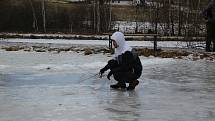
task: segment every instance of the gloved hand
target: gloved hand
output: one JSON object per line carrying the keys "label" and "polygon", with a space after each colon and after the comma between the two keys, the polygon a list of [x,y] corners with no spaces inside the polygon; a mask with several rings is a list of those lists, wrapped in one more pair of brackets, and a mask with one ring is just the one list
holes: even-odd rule
{"label": "gloved hand", "polygon": [[104,72],[105,72],[104,68],[99,70],[101,71],[99,73],[101,79]]}
{"label": "gloved hand", "polygon": [[107,76],[108,79],[110,80],[111,75],[113,74],[112,71],[110,71]]}

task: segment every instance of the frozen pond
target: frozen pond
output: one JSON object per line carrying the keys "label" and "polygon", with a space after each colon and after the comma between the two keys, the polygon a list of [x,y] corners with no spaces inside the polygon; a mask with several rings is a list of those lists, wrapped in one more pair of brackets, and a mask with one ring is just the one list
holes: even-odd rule
{"label": "frozen pond", "polygon": [[215,121],[215,64],[211,62],[167,59],[148,57],[150,58],[141,57],[143,68],[143,74],[141,77],[139,86],[133,91],[119,91],[110,89],[108,85],[115,83],[113,79],[110,81],[105,78],[101,79],[93,75],[97,73],[101,67],[105,65],[107,60],[111,58],[106,55],[100,54],[85,56],[81,53],[69,52],[57,54],[49,53],[23,52],[24,51],[10,52],[0,50],[0,121]]}

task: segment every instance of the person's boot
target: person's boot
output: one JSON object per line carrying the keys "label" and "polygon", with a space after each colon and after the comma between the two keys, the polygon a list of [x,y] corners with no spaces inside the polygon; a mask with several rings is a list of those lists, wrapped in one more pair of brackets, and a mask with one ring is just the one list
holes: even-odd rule
{"label": "person's boot", "polygon": [[116,89],[120,89],[118,88],[125,89],[126,88],[126,84],[124,83],[116,83],[118,84],[110,85],[111,88]]}
{"label": "person's boot", "polygon": [[135,81],[130,82],[128,88],[127,86],[127,90],[134,90],[135,88],[139,83],[139,81],[137,80],[133,80]]}

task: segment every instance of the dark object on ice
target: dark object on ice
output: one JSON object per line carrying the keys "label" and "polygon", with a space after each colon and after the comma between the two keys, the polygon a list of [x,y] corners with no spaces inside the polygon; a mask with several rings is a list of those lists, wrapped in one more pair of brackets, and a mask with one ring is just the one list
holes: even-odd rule
{"label": "dark object on ice", "polygon": [[124,35],[120,32],[115,32],[111,37],[112,41],[113,39],[113,44],[115,48],[115,50],[114,59],[108,61],[108,63],[105,67],[100,70],[100,74],[102,75],[103,73],[109,69],[110,69],[110,71],[107,77],[109,80],[112,74],[114,78],[118,83],[109,87],[114,88],[124,88],[126,87],[126,83],[129,83],[129,87],[128,90],[136,89],[134,88],[139,84],[139,80],[137,84],[137,79],[141,76],[142,72],[142,65],[137,53],[136,52],[135,50],[128,46],[126,42],[125,43]]}
{"label": "dark object on ice", "polygon": [[[208,5],[206,9],[203,12],[203,14],[205,18],[208,21],[206,22],[207,28],[207,34],[206,47],[206,51],[208,52],[212,51],[215,52],[215,33],[214,35],[215,29],[215,0],[210,0]],[[211,49],[211,45],[212,43],[212,47]]]}
{"label": "dark object on ice", "polygon": [[45,69],[49,70],[52,68],[48,67]]}

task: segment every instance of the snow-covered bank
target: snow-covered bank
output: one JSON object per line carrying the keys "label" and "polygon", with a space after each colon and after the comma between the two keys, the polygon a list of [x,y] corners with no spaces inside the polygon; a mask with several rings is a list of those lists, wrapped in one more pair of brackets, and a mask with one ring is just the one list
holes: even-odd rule
{"label": "snow-covered bank", "polygon": [[[0,42],[0,48],[5,50],[8,51],[17,51],[22,50],[30,52],[34,51],[39,52],[51,52],[58,53],[63,52],[74,51],[78,53],[83,51],[85,55],[103,53],[112,53],[113,51],[108,48],[108,40],[76,40],[54,39],[1,39]],[[202,60],[215,61],[215,54],[213,53],[208,53],[204,52],[204,48],[205,44],[201,42],[188,42],[190,43],[185,42],[169,41],[160,41],[158,42],[158,46],[159,50],[155,52],[152,48],[154,43],[150,41],[128,41],[128,44],[137,49],[140,55],[147,56],[145,57],[153,56],[165,58],[176,58],[181,59]]]}
{"label": "snow-covered bank", "polygon": [[0,33],[0,38],[18,38],[33,39],[80,39],[78,40],[86,39],[84,40],[89,39],[93,39],[93,40],[97,39],[101,40],[106,39],[108,39],[108,35],[103,35],[87,34],[81,34],[83,35],[77,34],[65,34],[61,33],[57,34],[58,33],[52,34],[45,34],[29,33]]}
{"label": "snow-covered bank", "polygon": [[[15,38],[24,39],[54,39],[79,40],[108,40],[110,35],[113,33],[109,33],[91,34],[72,34],[66,33],[68,34],[58,33],[53,34],[47,33],[47,34],[29,33],[0,33],[0,38],[4,38],[5,39],[10,38],[8,39],[12,38],[17,39]],[[161,34],[160,36],[158,33],[157,40],[160,41],[184,41],[199,42],[203,42],[207,39],[204,37],[200,37],[192,36],[194,37],[178,36],[165,36]],[[126,34],[125,32],[125,38],[130,41],[153,41],[154,39],[154,35],[156,34],[147,34],[147,32],[143,32],[142,34],[138,34],[132,33],[134,34],[128,34],[129,32]],[[144,33],[146,34],[143,34]]]}
{"label": "snow-covered bank", "polygon": [[[89,45],[94,46],[99,45],[104,46],[108,46],[108,40],[76,40],[58,39],[0,39],[0,43],[28,43],[45,44],[61,44],[70,45],[68,44],[75,45]],[[204,48],[205,46],[205,42],[188,42],[170,41],[158,41],[158,47],[163,48],[190,48],[188,47],[197,48]],[[139,47],[152,47],[154,46],[154,42],[152,41],[128,41],[128,43],[130,46]]]}

